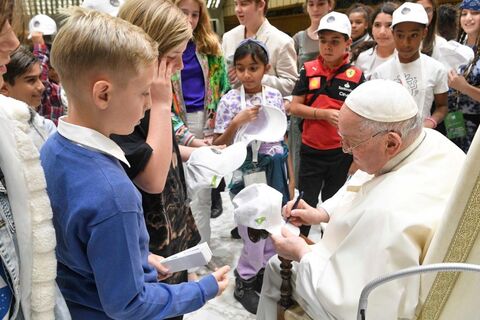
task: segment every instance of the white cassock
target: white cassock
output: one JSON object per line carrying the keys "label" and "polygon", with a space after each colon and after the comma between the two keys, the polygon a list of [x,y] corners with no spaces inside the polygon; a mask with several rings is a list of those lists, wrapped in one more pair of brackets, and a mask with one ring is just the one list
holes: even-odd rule
{"label": "white cassock", "polygon": [[[305,255],[299,263],[293,263],[294,297],[310,316],[316,319],[355,319],[361,290],[370,281],[384,274],[404,268],[420,265],[437,224],[441,217],[466,155],[443,135],[431,129],[424,129],[414,143],[388,162],[380,176],[373,176],[361,171],[357,172],[336,195],[321,205],[331,216],[321,241],[311,246],[312,251]],[[370,294],[367,315],[367,319],[413,319],[419,296],[419,277],[408,277],[379,287]],[[278,257],[274,255],[266,269],[257,319],[276,319],[276,305],[280,295],[279,288],[281,282]]]}

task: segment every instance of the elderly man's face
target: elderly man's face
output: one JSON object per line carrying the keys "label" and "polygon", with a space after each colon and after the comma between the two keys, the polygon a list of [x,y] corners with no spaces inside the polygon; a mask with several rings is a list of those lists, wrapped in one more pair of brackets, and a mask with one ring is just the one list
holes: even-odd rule
{"label": "elderly man's face", "polygon": [[390,158],[391,158],[387,152],[387,136],[388,132],[383,131],[377,132],[373,132],[369,129],[361,130],[361,118],[347,107],[344,105],[340,111],[338,129],[339,134],[342,139],[342,146],[345,152],[352,153],[354,159],[360,170],[364,171],[370,174],[376,174],[383,168]]}

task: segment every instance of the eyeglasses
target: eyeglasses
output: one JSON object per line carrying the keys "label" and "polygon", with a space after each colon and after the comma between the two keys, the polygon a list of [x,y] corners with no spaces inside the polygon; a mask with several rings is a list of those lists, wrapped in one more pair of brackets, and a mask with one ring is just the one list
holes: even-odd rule
{"label": "eyeglasses", "polygon": [[368,138],[358,143],[351,146],[349,144],[345,143],[345,140],[343,136],[337,131],[338,134],[341,140],[342,151],[345,153],[350,154],[352,154],[353,150],[362,145],[368,142],[375,137],[381,134],[384,134],[389,132],[389,130],[382,130],[372,135]]}

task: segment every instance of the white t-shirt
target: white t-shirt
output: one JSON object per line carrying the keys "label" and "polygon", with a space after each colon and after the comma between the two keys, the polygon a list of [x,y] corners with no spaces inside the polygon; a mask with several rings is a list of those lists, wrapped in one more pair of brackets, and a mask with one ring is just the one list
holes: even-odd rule
{"label": "white t-shirt", "polygon": [[355,66],[356,66],[362,70],[366,79],[366,80],[370,80],[371,76],[373,72],[376,68],[392,58],[393,54],[391,56],[384,58],[378,56],[376,49],[372,48],[364,51],[360,54],[355,62]]}
{"label": "white t-shirt", "polygon": [[[392,59],[379,66],[372,74],[372,79],[382,79],[393,80],[402,83],[401,77],[397,65],[399,64],[403,72],[408,88],[418,105],[423,117],[431,116],[430,112],[432,104],[434,100],[434,95],[444,93],[448,91],[448,81],[447,72],[441,63],[426,55],[421,54],[419,59],[409,63],[399,63],[398,57]],[[420,105],[423,99],[423,107]]]}

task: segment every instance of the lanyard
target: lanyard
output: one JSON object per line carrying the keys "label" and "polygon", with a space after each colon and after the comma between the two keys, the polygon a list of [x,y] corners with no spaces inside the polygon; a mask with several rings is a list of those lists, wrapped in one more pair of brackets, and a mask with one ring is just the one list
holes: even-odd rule
{"label": "lanyard", "polygon": [[[417,79],[418,91],[420,102],[418,106],[420,112],[424,115],[424,111],[425,107],[424,104],[425,102],[427,85],[424,81],[426,78],[424,73],[425,69],[424,62],[420,53],[420,67],[419,78]],[[412,90],[408,84],[405,77],[402,66],[400,62],[398,57],[398,53],[396,53],[394,59],[394,63],[396,67],[399,74],[400,80],[402,85],[406,88],[412,92]],[[420,86],[421,85],[424,87],[420,88]]]}
{"label": "lanyard", "polygon": [[[254,164],[258,162],[258,153],[261,145],[261,141],[255,140],[251,142],[252,154],[252,161]],[[240,104],[241,110],[245,110],[247,108],[246,103],[246,95],[245,90],[243,85],[241,85],[240,88]],[[260,105],[266,104],[265,92],[265,88],[266,87],[262,86],[262,96],[261,100]],[[245,124],[243,128],[247,127],[246,126]],[[242,131],[238,133],[242,134]]]}

